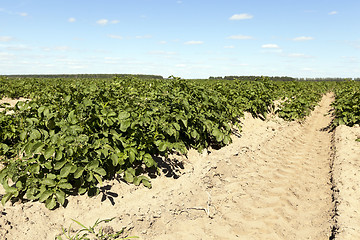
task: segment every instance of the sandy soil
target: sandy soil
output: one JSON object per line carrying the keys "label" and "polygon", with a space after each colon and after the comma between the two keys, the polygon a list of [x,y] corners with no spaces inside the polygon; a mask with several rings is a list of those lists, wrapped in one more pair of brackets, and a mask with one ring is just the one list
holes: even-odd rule
{"label": "sandy soil", "polygon": [[338,192],[337,197],[337,221],[338,233],[336,239],[344,239],[349,240],[356,239],[360,239],[360,193],[359,189],[360,183],[360,142],[354,141],[358,138],[360,138],[360,126],[353,127],[341,126],[336,129],[335,138],[336,152],[334,162],[334,183]]}
{"label": "sandy soil", "polygon": [[[32,202],[8,204],[4,207],[0,206],[0,239],[52,239],[61,232],[61,227],[67,227],[71,224],[75,229],[79,229],[70,219],[76,219],[89,227],[98,219],[117,217],[106,225],[116,230],[126,227],[128,233],[147,240],[184,239],[315,239],[319,240],[331,237],[333,225],[339,226],[339,239],[357,239],[360,232],[360,217],[355,214],[358,209],[358,187],[359,175],[357,159],[360,143],[353,141],[355,132],[360,133],[360,128],[353,128],[340,127],[335,136],[324,129],[330,124],[329,105],[332,100],[333,95],[326,95],[310,117],[303,123],[289,123],[276,118],[264,122],[247,115],[243,121],[242,137],[234,136],[232,144],[219,150],[214,150],[201,154],[191,150],[186,158],[182,156],[173,156],[169,159],[161,162],[163,176],[152,179],[153,189],[147,189],[113,181],[105,183],[99,196],[90,199],[85,196],[69,197],[69,205],[50,211],[38,202]],[[333,194],[332,187],[333,183],[340,192],[335,197],[338,210],[334,210]],[[334,211],[341,215],[333,219]],[[336,148],[336,155],[333,154],[334,144]],[[338,179],[332,181],[332,176]],[[0,194],[4,192],[1,186]]]}
{"label": "sandy soil", "polygon": [[[29,99],[23,98],[15,99],[7,98],[4,98],[0,99],[0,104],[6,103],[10,104],[11,107],[14,107],[15,106],[17,102],[21,101],[25,101],[24,102],[28,100],[31,100]],[[0,111],[4,110],[4,108],[0,108]],[[8,112],[11,113],[11,112],[12,111]]]}

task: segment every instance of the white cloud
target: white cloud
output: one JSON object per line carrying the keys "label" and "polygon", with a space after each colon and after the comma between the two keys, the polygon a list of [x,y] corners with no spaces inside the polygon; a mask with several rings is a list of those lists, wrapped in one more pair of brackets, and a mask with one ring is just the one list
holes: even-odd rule
{"label": "white cloud", "polygon": [[343,56],[342,58],[344,62],[349,63],[359,63],[359,59],[357,57],[351,56]]}
{"label": "white cloud", "polygon": [[68,22],[75,22],[77,20],[75,18],[71,17],[68,19]]}
{"label": "white cloud", "polygon": [[148,39],[153,37],[150,35],[143,35],[141,36],[137,36],[134,38],[139,39]]}
{"label": "white cloud", "polygon": [[101,19],[95,22],[100,25],[106,25],[110,23],[111,24],[116,24],[120,22],[119,20],[113,20],[109,21],[108,19]]}
{"label": "white cloud", "polygon": [[332,11],[327,14],[331,15],[335,15],[339,13],[336,11]]}
{"label": "white cloud", "polygon": [[314,38],[313,37],[301,36],[299,37],[293,38],[293,41],[304,41],[313,40]]}
{"label": "white cloud", "polygon": [[161,41],[158,43],[163,44],[167,44],[167,41]]}
{"label": "white cloud", "polygon": [[122,58],[116,57],[104,57],[105,60],[119,60]]}
{"label": "white cloud", "polygon": [[199,45],[205,43],[202,41],[197,41],[191,40],[193,41],[188,41],[183,44],[190,45]]}
{"label": "white cloud", "polygon": [[0,42],[9,42],[14,40],[14,38],[9,36],[0,36]]}
{"label": "white cloud", "polygon": [[10,15],[18,15],[24,17],[28,16],[28,13],[24,12],[16,12],[10,11],[6,9],[2,8],[0,8],[0,12],[3,12]]}
{"label": "white cloud", "polygon": [[360,40],[357,40],[353,41],[346,41],[346,43],[357,49],[360,49]]}
{"label": "white cloud", "polygon": [[12,51],[18,51],[31,50],[31,48],[25,45],[14,45],[10,46],[7,46],[6,49]]}
{"label": "white cloud", "polygon": [[290,57],[295,58],[312,58],[312,56],[306,55],[302,53],[292,53],[287,55]]}
{"label": "white cloud", "polygon": [[231,35],[233,36],[229,36],[228,39],[245,40],[252,39],[254,38],[252,36],[242,35]]}
{"label": "white cloud", "polygon": [[69,68],[72,69],[84,69],[88,67],[84,65],[83,65],[70,65]]}
{"label": "white cloud", "polygon": [[224,46],[224,48],[229,49],[231,49],[236,48],[232,45],[228,46]]}
{"label": "white cloud", "polygon": [[16,55],[12,54],[5,52],[0,52],[0,60],[11,60],[15,58],[15,56]]}
{"label": "white cloud", "polygon": [[109,38],[118,39],[123,39],[123,37],[118,35],[110,35],[112,34],[108,35]]}
{"label": "white cloud", "polygon": [[158,50],[160,51],[150,51],[149,54],[156,55],[176,55],[176,52],[166,51]]}
{"label": "white cloud", "polygon": [[187,66],[186,64],[177,64],[174,66],[181,68],[183,68]]}
{"label": "white cloud", "polygon": [[228,19],[233,20],[239,20],[252,19],[253,17],[254,16],[246,13],[241,13],[243,14],[235,14]]}
{"label": "white cloud", "polygon": [[177,3],[179,4],[184,3],[180,0],[178,0]]}
{"label": "white cloud", "polygon": [[265,44],[261,46],[262,48],[277,49],[280,47],[276,44]]}
{"label": "white cloud", "polygon": [[55,49],[53,50],[62,51],[67,51],[71,50],[71,48],[67,46],[58,46],[53,48]]}
{"label": "white cloud", "polygon": [[105,19],[101,19],[96,22],[96,23],[100,25],[104,25],[108,24],[109,20]]}

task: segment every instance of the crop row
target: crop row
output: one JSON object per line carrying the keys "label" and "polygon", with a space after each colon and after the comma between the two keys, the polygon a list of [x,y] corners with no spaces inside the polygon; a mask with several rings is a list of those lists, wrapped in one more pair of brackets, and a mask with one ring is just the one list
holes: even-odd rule
{"label": "crop row", "polygon": [[333,128],[339,125],[343,125],[352,126],[356,124],[360,124],[360,83],[355,81],[348,81],[346,82],[339,82],[335,88],[335,100],[332,104],[334,110],[335,118],[333,122]]}
{"label": "crop row", "polygon": [[158,169],[154,156],[167,157],[169,153],[186,154],[188,149],[193,148],[200,151],[211,146],[221,147],[230,143],[234,125],[241,129],[239,122],[245,111],[262,118],[266,118],[266,114],[273,110],[275,99],[285,99],[278,112],[279,116],[289,120],[304,118],[316,104],[323,93],[330,88],[326,83],[309,83],[305,85],[297,82],[287,83],[276,83],[264,78],[253,81],[220,81],[209,84],[178,79],[166,80],[141,80],[127,77],[108,80],[79,79],[73,80],[53,79],[49,81],[45,79],[21,79],[17,80],[1,79],[0,96],[32,98],[31,101],[17,103],[14,108],[10,108],[0,113],[0,153],[4,167],[0,172],[0,181],[7,193],[1,199],[3,204],[10,200],[23,199],[43,201],[49,209],[65,204],[67,195],[80,194],[95,195],[99,193],[98,185],[105,179],[111,179],[117,176],[130,183],[151,187],[150,179],[143,174],[152,168]]}

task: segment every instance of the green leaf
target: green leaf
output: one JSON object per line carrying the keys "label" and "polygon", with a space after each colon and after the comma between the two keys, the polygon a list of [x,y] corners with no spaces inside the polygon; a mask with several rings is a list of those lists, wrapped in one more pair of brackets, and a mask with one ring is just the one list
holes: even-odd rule
{"label": "green leaf", "polygon": [[129,183],[133,183],[134,179],[134,175],[129,171],[127,171],[129,170],[125,171],[124,178],[125,181]]}
{"label": "green leaf", "polygon": [[102,185],[102,180],[100,175],[96,174],[94,174],[94,176],[100,185]]}
{"label": "green leaf", "polygon": [[158,148],[160,152],[163,152],[167,150],[167,145],[165,141],[161,141],[158,145]]}
{"label": "green leaf", "polygon": [[108,157],[109,151],[108,149],[101,149],[100,151],[105,158]]}
{"label": "green leaf", "polygon": [[74,187],[69,183],[62,183],[56,186],[59,188],[62,189],[71,189]]}
{"label": "green leaf", "polygon": [[117,166],[119,162],[119,159],[117,155],[116,154],[112,154],[110,157],[111,161],[112,159],[112,164],[113,166]]}
{"label": "green leaf", "polygon": [[26,118],[25,120],[29,125],[33,125],[33,120],[30,118]]}
{"label": "green leaf", "polygon": [[40,106],[38,109],[38,113],[40,117],[40,114],[44,111],[45,107],[46,106]]}
{"label": "green leaf", "polygon": [[136,177],[135,175],[133,182],[133,183],[135,186],[139,186],[140,185],[141,179],[140,177]]}
{"label": "green leaf", "polygon": [[143,161],[148,168],[153,167],[155,164],[156,166],[156,163],[150,154],[148,154],[148,153],[143,156]]}
{"label": "green leaf", "polygon": [[122,132],[126,132],[128,128],[129,128],[131,124],[130,120],[124,120],[126,121],[121,121],[120,128],[120,129]]}
{"label": "green leaf", "polygon": [[130,117],[130,113],[126,112],[120,112],[118,116],[118,117],[119,120],[123,120],[129,118]]}
{"label": "green leaf", "polygon": [[55,174],[49,173],[48,175],[47,173],[47,178],[50,179],[56,179],[57,176]]}
{"label": "green leaf", "polygon": [[48,178],[43,179],[41,182],[43,182],[41,183],[50,187],[54,187],[56,184],[55,180]]}
{"label": "green leaf", "polygon": [[84,169],[83,167],[78,167],[75,173],[74,174],[74,178],[76,179],[81,177],[83,173]]}
{"label": "green leaf", "polygon": [[10,148],[7,144],[1,143],[0,144],[0,149],[4,150],[3,151],[3,153],[5,153],[10,150]]}
{"label": "green leaf", "polygon": [[20,134],[20,140],[23,141],[24,141],[27,135],[27,132],[26,131],[22,131]]}
{"label": "green leaf", "polygon": [[215,128],[214,128],[212,132],[212,135],[215,136],[215,137],[217,141],[218,142],[219,142],[223,141],[224,137],[224,135],[219,129]]}
{"label": "green leaf", "polygon": [[227,145],[231,143],[231,137],[229,136],[225,136],[223,142],[226,146]]}
{"label": "green leaf", "polygon": [[67,119],[69,123],[74,124],[78,123],[77,122],[77,120],[75,114],[75,110],[72,110],[69,114]]}
{"label": "green leaf", "polygon": [[87,172],[86,181],[89,182],[93,181],[93,173],[91,172]]}
{"label": "green leaf", "polygon": [[51,210],[55,208],[56,206],[56,201],[54,197],[51,197],[47,199],[45,203],[45,206],[49,209]]}
{"label": "green leaf", "polygon": [[58,161],[62,159],[63,154],[62,151],[58,150],[57,150],[55,155],[55,159]]}
{"label": "green leaf", "polygon": [[142,182],[144,186],[150,189],[152,188],[152,186],[150,182],[146,179],[143,179]]}
{"label": "green leaf", "polygon": [[33,151],[32,149],[33,149],[34,144],[33,142],[29,142],[25,145],[24,150],[27,155],[32,155]]}
{"label": "green leaf", "polygon": [[49,190],[44,191],[40,196],[39,199],[40,202],[43,202],[51,196],[53,195],[53,191]]}
{"label": "green leaf", "polygon": [[68,163],[62,168],[61,168],[60,172],[60,176],[63,178],[67,177],[71,171],[72,165],[73,164]]}
{"label": "green leaf", "polygon": [[18,191],[16,187],[11,187],[8,185],[8,181],[7,180],[2,183],[4,188],[6,191],[6,193],[11,193],[15,195]]}
{"label": "green leaf", "polygon": [[93,169],[94,172],[100,174],[98,175],[105,176],[106,174],[106,172],[103,168],[99,167],[95,167],[97,168]]}
{"label": "green leaf", "polygon": [[89,170],[92,170],[98,167],[99,165],[99,161],[95,160],[91,161],[91,162],[87,164],[86,168]]}
{"label": "green leaf", "polygon": [[71,98],[71,97],[72,96],[68,95],[63,99],[67,102],[69,102]]}
{"label": "green leaf", "polygon": [[52,163],[53,162],[49,161],[44,164],[45,168],[50,170],[53,169]]}
{"label": "green leaf", "polygon": [[129,157],[130,163],[133,163],[135,161],[136,157],[135,153],[133,151],[129,151],[128,155],[129,153]]}
{"label": "green leaf", "polygon": [[32,148],[32,153],[41,153],[43,148],[45,145],[45,144],[41,142],[38,142],[34,144]]}
{"label": "green leaf", "polygon": [[78,190],[78,192],[81,196],[82,195],[86,193],[88,189],[87,188],[83,188],[81,186]]}
{"label": "green leaf", "polygon": [[3,206],[7,203],[5,202],[8,202],[14,194],[12,193],[7,193],[2,197],[1,202]]}
{"label": "green leaf", "polygon": [[180,125],[178,123],[174,122],[173,125],[178,132],[180,129]]}
{"label": "green leaf", "polygon": [[50,111],[49,108],[46,107],[43,113],[45,117],[48,117],[50,115]]}
{"label": "green leaf", "polygon": [[40,165],[37,163],[32,164],[29,168],[29,172],[35,174],[39,174],[40,170]]}
{"label": "green leaf", "polygon": [[60,162],[56,162],[54,166],[54,169],[57,170],[61,169],[66,163],[68,161],[64,160]]}
{"label": "green leaf", "polygon": [[55,152],[55,148],[52,146],[49,147],[45,150],[44,155],[45,159],[49,159]]}
{"label": "green leaf", "polygon": [[36,140],[41,138],[41,134],[40,131],[36,130],[38,129],[33,129],[30,133],[30,139],[32,139]]}
{"label": "green leaf", "polygon": [[26,198],[30,200],[34,200],[37,199],[35,196],[38,190],[35,188],[29,188],[26,192]]}
{"label": "green leaf", "polygon": [[126,170],[127,171],[133,175],[134,177],[136,173],[135,169],[134,169],[131,167]]}
{"label": "green leaf", "polygon": [[56,198],[58,202],[62,205],[64,205],[66,196],[65,194],[66,193],[61,190],[57,190],[55,193]]}
{"label": "green leaf", "polygon": [[19,180],[20,181],[16,182],[16,188],[20,190],[23,189],[24,185],[23,187],[23,182]]}
{"label": "green leaf", "polygon": [[185,127],[186,129],[188,126],[188,124],[187,119],[181,119],[181,120]]}
{"label": "green leaf", "polygon": [[75,173],[77,169],[77,166],[76,165],[72,165],[70,172],[71,173]]}

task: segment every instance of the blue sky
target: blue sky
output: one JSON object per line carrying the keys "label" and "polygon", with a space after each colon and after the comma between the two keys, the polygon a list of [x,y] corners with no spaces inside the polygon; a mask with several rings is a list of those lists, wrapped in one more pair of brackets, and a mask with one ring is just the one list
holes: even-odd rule
{"label": "blue sky", "polygon": [[166,77],[173,75],[185,78],[207,78],[211,76],[244,75],[255,75],[305,77],[360,77],[360,0],[354,0],[177,0],[48,0],[0,0],[0,74],[61,74],[84,73],[115,73],[154,74]]}

